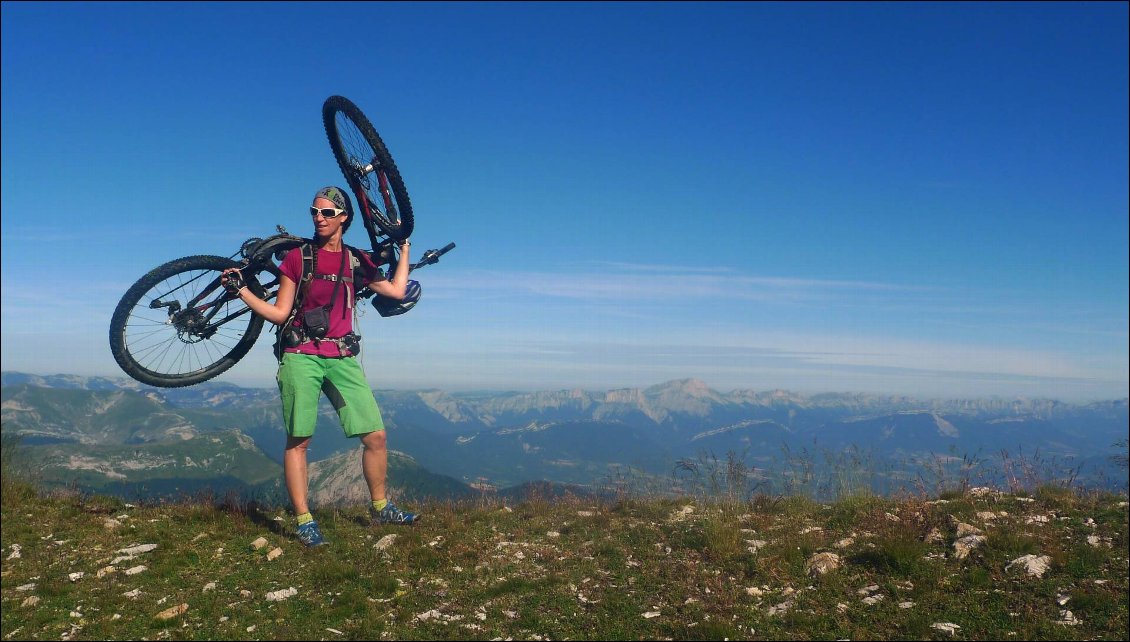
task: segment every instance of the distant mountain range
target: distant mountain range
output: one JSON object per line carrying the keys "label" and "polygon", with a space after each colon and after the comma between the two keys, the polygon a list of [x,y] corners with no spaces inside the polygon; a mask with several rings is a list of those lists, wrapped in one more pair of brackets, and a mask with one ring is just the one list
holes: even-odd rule
{"label": "distant mountain range", "polygon": [[[1029,476],[1071,474],[1105,486],[1125,487],[1127,474],[1109,461],[1128,429],[1127,398],[1079,405],[1044,399],[980,399],[925,401],[904,397],[855,394],[800,395],[784,391],[714,391],[700,381],[688,378],[645,388],[599,392],[569,390],[522,393],[448,393],[436,390],[376,391],[395,454],[390,461],[390,480],[402,493],[454,497],[541,481],[588,486],[608,484],[627,475],[653,483],[671,479],[688,465],[733,454],[763,480],[834,465],[868,466],[873,485],[884,491],[910,479],[961,474],[1003,482],[1022,468]],[[209,478],[228,480],[231,486],[277,489],[283,442],[277,391],[208,382],[184,389],[156,389],[127,379],[4,372],[2,430],[6,436],[19,436],[46,481],[97,487],[201,485]],[[327,502],[356,491],[358,463],[343,453],[354,453],[358,442],[344,438],[331,408],[324,402],[310,453],[312,486]]]}

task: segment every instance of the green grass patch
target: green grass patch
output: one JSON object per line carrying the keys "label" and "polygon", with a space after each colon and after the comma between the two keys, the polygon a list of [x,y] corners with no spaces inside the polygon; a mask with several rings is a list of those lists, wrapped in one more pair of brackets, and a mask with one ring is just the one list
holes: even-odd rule
{"label": "green grass patch", "polygon": [[[411,528],[368,528],[359,509],[318,512],[330,545],[308,551],[294,540],[294,519],[279,508],[181,502],[133,507],[104,497],[75,493],[45,493],[5,475],[3,502],[3,631],[18,639],[426,639],[910,639],[949,639],[931,626],[933,622],[960,623],[959,639],[1123,639],[1127,626],[1126,510],[1118,496],[1073,495],[1037,490],[1039,505],[960,497],[948,503],[927,504],[921,496],[887,500],[861,494],[819,504],[806,498],[760,495],[741,501],[623,498],[607,503],[567,498],[512,504],[512,511],[482,499],[425,506],[428,519]],[[920,538],[933,525],[952,535],[953,519],[980,524],[973,513],[1005,505],[1013,515],[984,529],[989,540],[968,559],[954,559],[947,543],[927,544]],[[1008,561],[1025,554],[1047,554],[1054,560],[1048,575],[1036,579],[1003,570]],[[838,551],[845,565],[818,579],[806,575],[807,559],[823,551]],[[159,548],[118,564],[115,572],[97,577],[123,547],[156,542]],[[1059,593],[1069,594],[1067,606],[1082,622],[1070,628],[1060,624]],[[1021,525],[1024,514],[1053,512],[1060,518],[1047,525]],[[166,623],[153,618],[158,612],[184,602],[190,610]],[[885,600],[865,605],[859,590],[872,584]],[[268,603],[266,594],[293,586],[298,595]],[[1090,533],[1110,539],[1113,547],[1087,545]],[[373,545],[387,533],[399,536],[381,551]],[[252,551],[250,542],[264,536],[269,546]],[[769,615],[769,608],[791,602],[786,612]],[[763,548],[751,553],[748,540],[765,540]],[[147,569],[128,577],[123,570],[137,564]],[[833,546],[848,535],[855,539],[846,549]],[[266,552],[278,547],[284,554],[269,561]],[[675,518],[690,503],[695,510]]]}

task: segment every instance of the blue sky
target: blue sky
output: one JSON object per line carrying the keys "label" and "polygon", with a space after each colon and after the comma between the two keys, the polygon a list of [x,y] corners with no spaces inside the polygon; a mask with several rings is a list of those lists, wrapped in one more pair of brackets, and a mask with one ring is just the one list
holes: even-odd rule
{"label": "blue sky", "polygon": [[[276,224],[309,234],[306,207],[317,187],[342,182],[319,121],[321,104],[331,94],[347,95],[372,119],[402,170],[417,216],[414,249],[459,244],[440,264],[419,273],[424,299],[409,315],[385,320],[371,312],[361,319],[367,376],[375,387],[467,389],[608,389],[695,376],[717,389],[873,392],[921,396],[1046,396],[1078,401],[1128,395],[1128,14],[1126,3],[696,4],[4,3],[2,7],[2,369],[121,376],[106,344],[109,319],[121,294],[146,271],[180,255],[233,253],[245,238],[270,234]],[[219,380],[273,386],[274,366],[266,334],[249,356]],[[364,242],[357,226],[346,241]]]}

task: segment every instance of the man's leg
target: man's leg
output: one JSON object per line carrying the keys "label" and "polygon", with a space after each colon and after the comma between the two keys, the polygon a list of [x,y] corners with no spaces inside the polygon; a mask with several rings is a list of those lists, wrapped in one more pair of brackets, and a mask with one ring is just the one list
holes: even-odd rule
{"label": "man's leg", "polygon": [[372,501],[384,500],[386,491],[387,459],[387,445],[386,434],[384,430],[379,430],[362,435],[361,440],[363,445],[362,460],[362,471],[370,492]]}
{"label": "man's leg", "polygon": [[363,443],[362,470],[372,498],[370,513],[371,519],[377,524],[412,524],[419,516],[401,510],[386,498],[387,446],[384,423],[374,397],[355,358],[350,357],[333,361],[327,372],[327,379],[322,389],[338,412],[345,434],[350,437],[359,437]]}
{"label": "man's leg", "polygon": [[284,454],[284,478],[288,494],[294,508],[296,515],[303,515],[309,512],[307,501],[308,487],[307,450],[310,437],[288,437]]}
{"label": "man's leg", "polygon": [[284,455],[284,481],[296,515],[298,539],[307,546],[317,546],[325,542],[316,522],[309,511],[308,494],[307,448],[316,425],[317,411],[323,378],[323,366],[317,357],[289,353],[284,356],[277,375],[282,403],[283,417],[287,432],[287,440]]}

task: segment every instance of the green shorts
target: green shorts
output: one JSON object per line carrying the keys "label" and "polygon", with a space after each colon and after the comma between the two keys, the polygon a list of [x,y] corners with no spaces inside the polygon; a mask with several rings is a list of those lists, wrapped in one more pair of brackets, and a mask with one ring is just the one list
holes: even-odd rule
{"label": "green shorts", "polygon": [[294,437],[309,437],[314,434],[320,397],[324,392],[339,416],[346,437],[357,437],[371,432],[384,430],[384,424],[374,396],[355,357],[328,358],[296,353],[284,353],[277,375],[284,421],[288,435]]}

